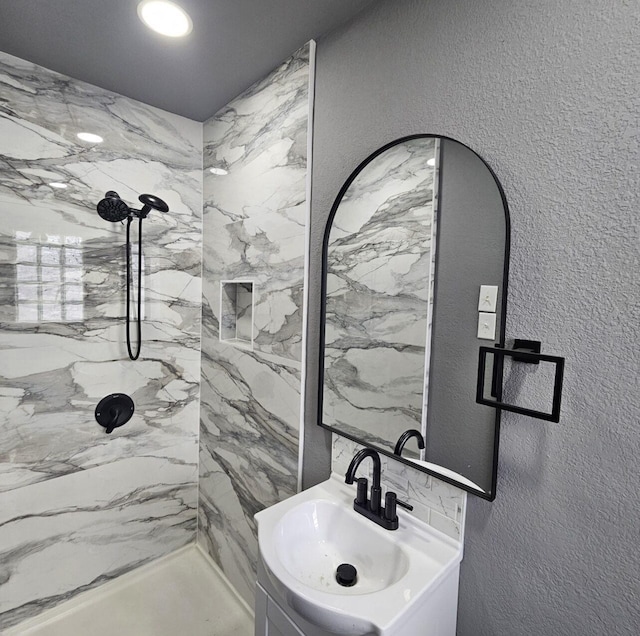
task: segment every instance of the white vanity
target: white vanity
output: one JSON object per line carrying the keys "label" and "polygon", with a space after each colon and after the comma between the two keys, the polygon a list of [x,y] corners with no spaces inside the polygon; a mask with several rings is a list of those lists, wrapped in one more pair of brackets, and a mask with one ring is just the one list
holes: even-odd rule
{"label": "white vanity", "polygon": [[[398,530],[385,530],[353,510],[355,487],[344,484],[341,477],[334,474],[330,479],[257,514],[259,548],[258,581],[256,592],[256,636],[325,636],[334,634],[396,636],[455,636],[459,569],[463,544],[446,536],[403,511],[398,511],[399,525]],[[337,582],[336,573],[338,566],[345,563],[354,566],[357,572],[356,584],[346,587]]]}

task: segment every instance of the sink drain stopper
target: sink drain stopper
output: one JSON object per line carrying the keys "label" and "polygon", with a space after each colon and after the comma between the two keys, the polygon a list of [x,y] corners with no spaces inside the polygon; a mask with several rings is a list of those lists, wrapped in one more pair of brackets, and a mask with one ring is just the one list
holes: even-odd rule
{"label": "sink drain stopper", "polygon": [[357,571],[355,567],[350,564],[346,563],[339,565],[336,571],[336,580],[340,586],[350,587],[353,586],[357,581]]}

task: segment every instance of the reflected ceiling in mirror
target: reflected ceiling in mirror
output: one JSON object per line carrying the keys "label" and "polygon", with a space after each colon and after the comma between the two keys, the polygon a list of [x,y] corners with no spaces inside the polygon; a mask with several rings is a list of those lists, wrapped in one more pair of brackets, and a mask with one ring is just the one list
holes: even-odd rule
{"label": "reflected ceiling in mirror", "polygon": [[[499,422],[493,409],[475,404],[475,379],[479,345],[504,344],[504,320],[508,246],[508,215],[502,191],[491,170],[477,154],[455,140],[431,135],[414,135],[388,144],[368,157],[345,182],[333,206],[325,233],[323,282],[324,316],[320,424],[336,432],[392,456],[399,439],[408,430],[418,431],[403,444],[402,460],[488,499],[494,499]],[[477,339],[480,284],[498,286],[498,298],[495,309],[496,333],[494,340]],[[420,434],[426,441],[426,450],[419,450]]]}

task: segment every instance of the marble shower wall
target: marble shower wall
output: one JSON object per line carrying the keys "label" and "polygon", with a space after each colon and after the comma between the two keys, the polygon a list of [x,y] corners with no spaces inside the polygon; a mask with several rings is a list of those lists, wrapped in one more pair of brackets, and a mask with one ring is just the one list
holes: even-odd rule
{"label": "marble shower wall", "polygon": [[[306,184],[309,113],[310,61],[314,49],[312,42],[216,114],[204,127],[204,214],[202,383],[200,440],[199,539],[244,598],[253,605],[257,543],[254,513],[296,493],[300,411],[305,228],[307,216]],[[253,282],[253,343],[237,345],[220,341],[220,281]],[[227,173],[213,175],[211,168]]]}
{"label": "marble shower wall", "polygon": [[[194,540],[196,530],[201,278],[202,125],[0,53],[0,412],[0,630],[79,592]],[[169,202],[170,214],[152,212],[144,224],[144,313],[142,354],[137,362],[130,361],[126,355],[124,321],[125,226],[104,221],[95,212],[95,203],[113,188],[132,206],[141,192],[154,193]],[[113,392],[129,393],[137,406],[131,422],[109,435],[94,420],[94,410],[101,397]],[[104,136],[102,144],[88,144],[75,137],[82,130]],[[52,182],[67,183],[66,190],[50,186]]]}
{"label": "marble shower wall", "polygon": [[426,398],[425,369],[428,359],[433,301],[435,220],[434,205],[436,142],[435,138],[417,138],[395,145],[376,157],[362,169],[346,191],[334,216],[328,240],[325,344],[324,359],[323,422],[375,445],[392,449],[402,432],[411,429],[422,430],[423,404]]}

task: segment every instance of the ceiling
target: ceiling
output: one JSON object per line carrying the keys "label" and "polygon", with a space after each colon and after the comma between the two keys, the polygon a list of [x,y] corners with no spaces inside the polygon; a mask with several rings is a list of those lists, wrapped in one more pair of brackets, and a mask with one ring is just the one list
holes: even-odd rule
{"label": "ceiling", "polygon": [[376,0],[174,0],[190,14],[194,25],[192,33],[184,39],[167,38],[151,31],[137,18],[137,0],[0,0],[0,50],[81,80],[198,121],[204,121],[245,89],[268,73],[307,41],[318,38],[347,21]]}

